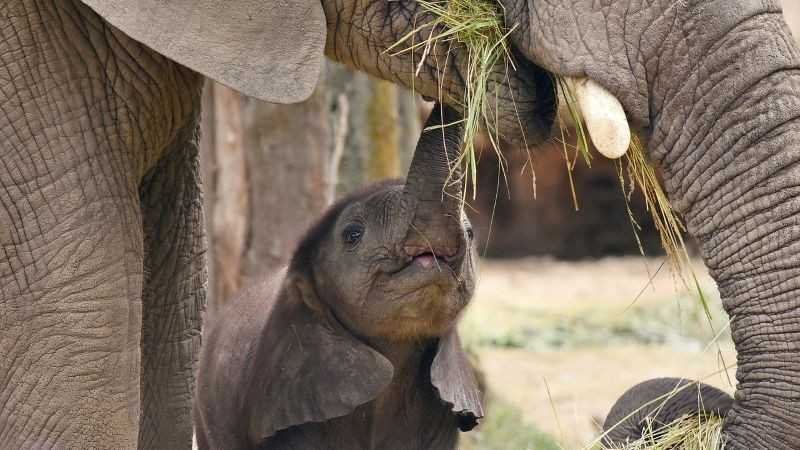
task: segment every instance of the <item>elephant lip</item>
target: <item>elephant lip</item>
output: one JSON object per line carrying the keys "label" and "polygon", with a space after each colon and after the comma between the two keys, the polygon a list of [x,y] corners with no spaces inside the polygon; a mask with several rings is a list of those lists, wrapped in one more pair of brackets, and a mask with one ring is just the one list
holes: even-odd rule
{"label": "elephant lip", "polygon": [[417,246],[415,245],[407,245],[403,248],[405,255],[405,264],[403,269],[412,265],[417,265],[426,270],[434,269],[441,270],[442,266],[448,267],[454,271],[456,270],[455,263],[458,258],[459,252],[457,248],[445,247]]}
{"label": "elephant lip", "polygon": [[402,278],[410,281],[412,285],[421,286],[441,282],[445,280],[455,280],[457,272],[452,266],[450,261],[431,252],[424,252],[412,257],[407,258],[401,268],[391,275],[395,278]]}
{"label": "elephant lip", "polygon": [[424,269],[430,269],[441,264],[447,264],[445,258],[438,256],[431,252],[425,252],[412,257],[412,258],[408,265],[415,264],[419,266]]}
{"label": "elephant lip", "polygon": [[422,252],[413,256],[408,256],[401,259],[398,269],[391,273],[391,275],[400,275],[404,273],[418,272],[422,273],[427,272],[435,273],[440,272],[448,272],[454,276],[457,270],[453,265],[452,259],[437,254],[433,252],[428,251]]}
{"label": "elephant lip", "polygon": [[[438,252],[436,248],[432,250],[428,247],[415,251],[411,251],[407,248],[399,255],[395,257],[394,262],[385,267],[383,271],[386,275],[392,278],[423,278],[420,283],[425,284],[436,282],[444,276],[448,278],[457,278],[458,272],[459,259],[458,255],[451,252]],[[415,281],[413,284],[420,284]]]}
{"label": "elephant lip", "polygon": [[440,263],[433,263],[429,268],[416,261],[411,261],[400,270],[393,274],[390,279],[390,284],[395,294],[395,300],[403,302],[409,301],[413,302],[417,301],[413,294],[421,291],[433,286],[438,286],[443,292],[448,292],[456,288],[458,283],[456,273],[448,265]]}

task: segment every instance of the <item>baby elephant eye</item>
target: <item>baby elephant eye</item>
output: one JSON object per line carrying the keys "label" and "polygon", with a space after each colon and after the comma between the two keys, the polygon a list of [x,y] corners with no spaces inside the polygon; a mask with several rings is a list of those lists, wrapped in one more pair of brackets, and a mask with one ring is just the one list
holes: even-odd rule
{"label": "baby elephant eye", "polygon": [[470,240],[474,239],[474,232],[472,227],[470,226],[466,228],[466,231],[467,235]]}
{"label": "baby elephant eye", "polygon": [[342,233],[342,236],[345,243],[352,246],[358,243],[361,239],[363,235],[364,231],[363,225],[355,224],[351,224],[346,226]]}

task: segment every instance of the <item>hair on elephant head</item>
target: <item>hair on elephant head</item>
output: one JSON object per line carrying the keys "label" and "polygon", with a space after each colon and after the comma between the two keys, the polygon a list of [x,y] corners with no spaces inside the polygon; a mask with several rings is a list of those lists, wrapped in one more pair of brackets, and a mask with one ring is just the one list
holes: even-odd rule
{"label": "hair on elephant head", "polygon": [[371,186],[342,200],[330,208],[300,242],[286,270],[244,292],[211,321],[202,350],[195,411],[200,448],[336,449],[456,449],[458,430],[471,430],[482,416],[481,397],[474,374],[461,345],[454,325],[473,294],[474,278],[472,231],[461,207],[461,183],[458,169],[449,168],[459,149],[460,126],[434,127],[459,120],[450,110],[435,108],[416,150],[406,183],[388,182]]}
{"label": "hair on elephant head", "polygon": [[690,416],[706,419],[713,416],[725,418],[733,403],[733,398],[728,394],[710,385],[679,378],[657,378],[640,383],[626,391],[615,403],[607,416],[603,425],[604,437],[604,444],[613,448],[639,440],[650,431],[654,431],[657,439],[658,431],[680,419]]}

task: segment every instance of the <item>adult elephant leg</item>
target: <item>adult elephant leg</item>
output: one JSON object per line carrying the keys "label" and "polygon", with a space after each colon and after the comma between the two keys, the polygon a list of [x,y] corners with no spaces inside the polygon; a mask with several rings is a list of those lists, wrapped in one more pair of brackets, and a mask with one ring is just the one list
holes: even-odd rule
{"label": "adult elephant leg", "polygon": [[200,78],[128,38],[104,22],[88,8],[73,0],[50,1],[8,0],[0,6],[0,202],[0,449],[59,448],[95,448],[124,449],[137,448],[140,412],[140,349],[142,333],[143,238],[139,188],[142,177],[156,166],[162,154],[198,109]]}
{"label": "adult elephant leg", "polygon": [[120,147],[119,127],[127,119],[114,114],[110,103],[112,87],[105,84],[98,73],[88,77],[90,47],[84,45],[86,34],[68,32],[78,12],[65,2],[8,1],[0,7],[0,141],[0,449],[77,448],[135,449],[138,431],[143,246],[136,166],[131,154]]}
{"label": "adult elephant leg", "polygon": [[[0,170],[0,341],[0,449],[62,448],[136,448],[139,404],[139,349],[141,322],[142,249],[136,190],[121,174],[100,174],[93,169],[94,164],[114,164],[109,156],[79,156],[80,160],[65,161],[57,143],[35,155],[7,140],[4,134]],[[28,164],[32,156],[37,163]]]}
{"label": "adult elephant leg", "polygon": [[[88,131],[67,136],[48,133],[38,108],[55,108],[55,98],[26,99],[22,112],[14,109],[10,100],[0,101],[0,449],[69,448],[135,448],[138,431],[142,269],[143,251],[136,179],[124,170],[130,163],[124,154],[108,152],[102,137]],[[19,85],[18,98],[31,93]],[[70,122],[62,126],[80,128],[80,123]]]}
{"label": "adult elephant leg", "polygon": [[191,405],[193,394],[195,363],[200,344],[201,313],[205,304],[206,287],[205,244],[196,126],[192,125],[177,139],[177,144],[145,178],[141,190],[141,200],[144,229],[145,255],[145,277],[143,302],[142,357],[142,412],[139,436],[139,449],[190,449],[192,434]]}

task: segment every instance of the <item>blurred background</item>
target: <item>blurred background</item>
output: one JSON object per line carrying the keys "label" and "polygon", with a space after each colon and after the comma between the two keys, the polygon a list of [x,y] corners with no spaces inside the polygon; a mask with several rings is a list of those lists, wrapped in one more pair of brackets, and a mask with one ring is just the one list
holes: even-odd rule
{"label": "blurred background", "polygon": [[[617,169],[612,162],[596,156],[589,167],[579,161],[571,174],[578,205],[576,210],[562,144],[554,141],[538,148],[522,149],[502,145],[503,159],[479,136],[478,192],[467,211],[475,226],[481,257],[477,294],[461,322],[462,339],[475,361],[489,393],[489,417],[476,432],[466,434],[463,447],[468,450],[574,449],[590,446],[614,400],[633,384],[656,376],[680,376],[699,379],[733,392],[736,356],[715,286],[699,260],[693,265],[701,288],[687,289],[671,271],[639,192],[632,194],[629,204],[639,226],[639,245],[634,235]],[[376,180],[403,177],[430,105],[409,91],[328,62],[315,93],[304,104],[272,105],[248,98],[213,82],[205,87],[202,150],[210,256],[210,313],[256,276],[284,265],[297,239],[331,201],[357,187]],[[794,30],[800,28],[800,0],[784,0],[787,18]],[[711,321],[705,316],[698,297],[702,293],[711,307]]]}

